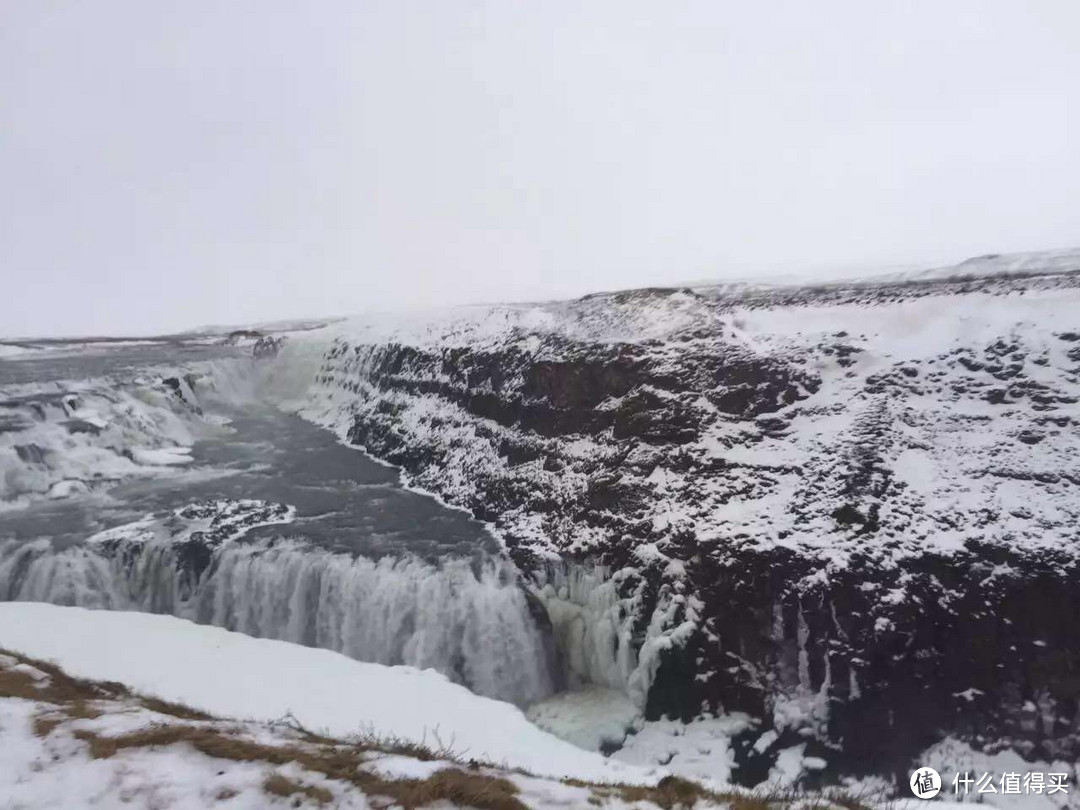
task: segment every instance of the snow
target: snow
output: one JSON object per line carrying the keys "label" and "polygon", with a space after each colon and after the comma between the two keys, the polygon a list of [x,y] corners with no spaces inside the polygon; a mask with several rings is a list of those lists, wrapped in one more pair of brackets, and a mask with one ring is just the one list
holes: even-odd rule
{"label": "snow", "polygon": [[[1008,749],[991,753],[976,750],[966,743],[951,737],[935,744],[918,756],[918,764],[935,768],[941,776],[942,790],[938,797],[947,800],[962,801],[966,806],[976,802],[1005,810],[1051,810],[1080,807],[1080,786],[1076,763],[1060,761],[1051,762],[1026,760],[1014,751]],[[1049,782],[1048,774],[1053,772],[1067,774],[1067,792],[1055,792],[1052,796],[1045,790],[1040,794],[1033,793],[1002,794],[1000,781],[1006,773],[1018,773],[1022,777],[1029,773],[1044,773],[1044,782]],[[989,773],[998,793],[978,793],[974,785],[968,787],[969,793],[965,796],[963,785],[958,784],[959,795],[953,790],[954,777],[964,773],[976,780]],[[915,803],[911,803],[905,810],[915,810]]]}
{"label": "snow", "polygon": [[754,726],[754,722],[747,714],[733,713],[719,717],[699,717],[688,723],[665,719],[657,721],[639,721],[634,731],[626,740],[622,748],[611,755],[614,759],[642,767],[661,766],[680,776],[700,781],[716,789],[724,789],[732,783],[732,770],[735,762],[731,742],[732,737]]}
{"label": "snow", "polygon": [[779,737],[778,731],[771,729],[760,735],[753,745],[753,750],[760,754],[764,753]]}
{"label": "snow", "polygon": [[[113,810],[128,808],[168,808],[172,810],[199,810],[216,805],[223,790],[235,794],[225,806],[239,810],[261,810],[268,807],[288,807],[285,801],[270,803],[261,786],[267,774],[266,764],[230,762],[225,770],[222,763],[185,747],[175,746],[164,752],[158,749],[123,752],[107,760],[93,760],[84,752],[84,745],[64,734],[40,738],[31,732],[31,723],[39,707],[29,701],[9,699],[0,701],[0,775],[5,806],[30,810],[57,808],[97,808]],[[356,796],[351,807],[367,807],[361,796]]]}
{"label": "snow", "polygon": [[637,720],[641,718],[640,710],[622,691],[600,687],[587,687],[576,691],[560,693],[530,706],[526,713],[527,718],[539,727],[583,749],[599,752],[605,743],[609,745],[620,745]]}
{"label": "snow", "polygon": [[530,348],[542,353],[545,339],[553,334],[601,343],[656,340],[713,322],[714,316],[698,295],[686,290],[674,290],[658,296],[645,291],[630,291],[592,296],[572,301],[447,307],[408,312],[376,313],[349,318],[329,326],[316,336],[317,341],[344,337],[355,343],[393,343],[417,346],[498,346],[526,335],[531,339]]}
{"label": "snow", "polygon": [[[406,394],[373,386],[352,349],[395,342],[441,350],[453,347],[528,350],[537,360],[557,356],[557,341],[646,343],[705,329],[739,355],[769,357],[820,376],[821,388],[767,416],[788,422],[780,435],[764,435],[762,425],[719,415],[681,452],[698,460],[724,462],[726,475],[710,479],[655,464],[637,481],[652,498],[642,510],[658,539],[635,547],[631,565],[660,565],[672,580],[683,573],[663,535],[683,529],[718,547],[737,536],[761,547],[782,546],[819,555],[829,566],[842,566],[866,541],[838,530],[830,515],[840,500],[842,474],[854,450],[873,442],[896,490],[882,506],[881,554],[955,553],[972,540],[1006,540],[1017,548],[1076,548],[1069,532],[1080,517],[1072,491],[1080,445],[1075,430],[1047,427],[1053,440],[1031,445],[1017,438],[1034,424],[1044,424],[1048,409],[1012,394],[1001,404],[983,398],[988,386],[1008,388],[962,360],[987,361],[983,354],[997,341],[1016,345],[1024,358],[1022,380],[1045,386],[1055,398],[1049,414],[1074,426],[1079,418],[1074,343],[1060,336],[1077,330],[1080,290],[1061,287],[1004,294],[974,293],[821,304],[713,303],[694,294],[614,294],[573,302],[464,308],[416,315],[355,319],[298,339],[256,372],[247,363],[217,363],[207,373],[215,394],[233,401],[265,395],[344,436],[364,403],[398,408],[396,427],[414,447],[446,449],[443,468],[409,482],[414,489],[437,490],[444,503],[469,502],[477,468],[500,469],[506,462],[496,448],[514,429],[480,420],[439,396]],[[692,602],[661,601],[643,639],[630,640],[635,605],[616,596],[618,572],[578,572],[538,586],[574,683],[600,686],[553,697],[531,706],[528,717],[557,735],[592,751],[633,731],[615,758],[638,766],[726,780],[730,774],[730,737],[741,729],[737,718],[707,718],[699,724],[645,723],[640,716],[659,655],[695,627]],[[131,384],[116,390],[80,383],[3,392],[55,400],[24,432],[0,435],[0,496],[7,507],[35,497],[66,498],[133,475],[182,475],[192,442],[213,423],[151,385]],[[229,552],[227,594],[237,612],[214,613],[225,624],[263,633],[281,605],[287,579],[318,564],[365,609],[360,594],[376,593],[393,610],[401,609],[409,576],[358,563],[336,562],[285,543],[272,554]],[[824,696],[801,688],[776,700],[772,719],[779,729],[822,723]],[[590,482],[570,466],[553,474],[536,462],[514,469],[555,500],[571,502]],[[1079,252],[1056,258],[979,259],[962,271],[1010,274],[1074,268]],[[548,449],[564,460],[599,457],[618,451],[605,435],[554,438]],[[348,622],[329,616],[341,599],[334,594],[306,617],[341,650],[356,641]],[[559,550],[538,514],[525,509],[504,516],[518,537],[535,538],[538,551],[551,557]],[[783,751],[771,778],[783,785],[826,764],[797,747]],[[92,539],[148,544],[160,538],[160,518],[134,523]],[[406,644],[418,661],[431,662],[445,624],[422,622]],[[997,525],[943,529],[941,518],[983,510],[1002,515]],[[582,555],[610,540],[599,527],[575,528],[569,549]],[[338,382],[307,388],[334,337],[349,355],[326,363]],[[882,603],[903,603],[909,591],[900,587],[880,591]],[[502,752],[501,741],[470,726],[467,734]],[[826,350],[838,344],[856,350],[846,365]],[[302,703],[321,722],[333,722],[328,706]],[[351,696],[342,723],[370,705]],[[44,458],[27,462],[15,444],[40,448]],[[896,376],[881,393],[868,392],[871,378]],[[462,716],[446,709],[446,728],[460,728]],[[416,764],[387,760],[384,767],[406,771]],[[72,419],[99,430],[72,433]],[[1012,569],[999,565],[988,577],[1009,577]],[[888,632],[893,622],[878,616],[875,630]],[[776,741],[766,733],[755,744],[765,750]],[[288,705],[291,693],[275,694],[276,706]],[[689,620],[668,625],[682,607]],[[799,522],[792,520],[792,503],[802,506]],[[418,734],[411,714],[400,722]],[[510,746],[515,761],[529,753]],[[697,406],[716,411],[702,396]]]}
{"label": "snow", "polygon": [[0,343],[0,360],[10,360],[24,357],[35,353],[39,350],[26,346]]}
{"label": "snow", "polygon": [[[932,278],[987,274],[991,280],[968,289],[967,282],[842,284],[818,290],[764,287],[743,297],[723,288],[602,294],[574,301],[473,307],[345,320],[321,334],[332,342],[315,383],[303,398],[300,414],[345,438],[357,417],[379,424],[380,412],[393,412],[393,430],[411,451],[436,455],[440,461],[416,472],[411,483],[458,505],[483,499],[482,480],[508,478],[558,504],[588,503],[589,469],[605,458],[620,458],[621,485],[642,491],[639,519],[651,526],[658,549],[680,532],[717,547],[783,547],[841,567],[867,547],[858,526],[837,527],[834,511],[848,503],[847,481],[863,450],[873,448],[880,492],[859,502],[859,510],[880,509],[880,528],[870,553],[888,563],[925,552],[958,553],[974,542],[1007,544],[1019,550],[1072,548],[1069,530],[1080,518],[1070,482],[1080,476],[1080,436],[1066,427],[1080,420],[1080,398],[1069,334],[1079,331],[1080,291],[1066,276],[1037,282],[1008,281],[1009,275],[1071,271],[1080,266],[1080,250],[980,259]],[[664,458],[635,470],[636,457],[618,456],[636,445],[607,434],[542,436],[472,414],[449,396],[414,391],[461,384],[434,364],[422,372],[406,363],[389,384],[369,363],[390,345],[416,346],[432,358],[461,346],[476,355],[527,353],[532,363],[604,355],[613,343],[632,346],[636,355],[689,378],[660,393],[700,412],[700,438],[680,447],[681,470],[665,468]],[[774,433],[755,420],[719,413],[707,398],[716,392],[673,359],[683,351],[764,365],[764,375],[790,376],[800,398],[763,415],[783,427]],[[519,508],[499,514],[499,531],[546,558],[569,552],[582,557],[619,539],[598,526]],[[537,462],[512,466],[499,446],[529,442],[565,464],[556,473]],[[510,375],[500,383],[508,403],[522,390],[521,380]],[[1021,365],[1016,377],[993,377],[994,363]],[[994,514],[992,526],[974,518]]]}
{"label": "snow", "polygon": [[768,783],[779,788],[787,788],[793,785],[803,773],[806,766],[804,754],[806,744],[804,743],[781,750],[769,774]]}
{"label": "snow", "polygon": [[0,645],[33,657],[54,660],[74,676],[122,682],[142,692],[196,707],[219,716],[271,721],[291,713],[305,726],[341,737],[368,730],[417,742],[446,746],[462,755],[526,769],[532,773],[597,781],[654,782],[664,772],[635,767],[582,750],[535,727],[516,706],[478,696],[433,671],[362,663],[327,650],[256,638],[163,615],[90,610],[34,603],[0,603]]}
{"label": "snow", "polygon": [[157,449],[136,449],[132,451],[133,460],[139,464],[150,466],[167,466],[188,464],[192,462],[191,454],[192,448],[188,447],[168,447]]}
{"label": "snow", "polygon": [[970,258],[957,264],[925,269],[910,269],[898,272],[865,277],[861,280],[875,283],[923,281],[973,276],[1007,276],[1064,272],[1080,269],[1080,247],[1055,251],[1035,251],[1011,253],[1002,255],[992,254]]}
{"label": "snow", "polygon": [[[0,655],[0,668],[8,675],[29,676],[31,686],[6,678],[20,696],[0,700],[0,778],[7,807],[31,810],[72,807],[150,810],[190,810],[212,806],[243,808],[389,808],[387,793],[436,777],[457,777],[459,786],[468,780],[482,780],[472,789],[483,791],[507,783],[519,806],[543,810],[590,806],[621,810],[655,807],[654,802],[622,795],[622,787],[538,775],[435,752],[432,760],[421,760],[400,748],[401,738],[371,736],[314,739],[298,725],[295,713],[276,720],[187,717],[164,705],[144,700],[144,694],[117,692],[115,685],[89,696],[90,684],[75,687],[76,695],[51,694],[53,675],[7,655]],[[89,656],[68,644],[67,660],[83,660],[82,668],[65,667],[67,674],[117,670],[117,666],[102,664],[108,653]],[[222,665],[220,646],[201,645],[189,667]],[[258,696],[273,691],[274,678],[254,677],[249,670],[245,689]],[[699,760],[713,748],[722,761],[727,743],[717,738],[695,740]],[[425,689],[416,690],[408,675],[388,669],[388,677],[403,676],[401,687],[411,698],[430,702]],[[215,687],[210,679],[187,672],[188,684],[204,695]],[[726,797],[695,801],[695,810],[717,810],[730,804]],[[482,722],[488,713],[474,706],[457,705],[458,711]],[[310,668],[313,689],[320,688],[324,661]],[[171,639],[179,624],[174,619],[171,627],[154,627],[154,633]],[[423,806],[452,808],[464,805],[444,800]],[[354,687],[380,686],[361,674]],[[327,776],[347,763],[349,778]],[[551,740],[533,751],[540,755],[552,752]],[[349,692],[327,696],[347,704]],[[136,644],[145,638],[137,629],[129,640]],[[98,643],[111,640],[97,632],[91,640]],[[155,683],[178,683],[176,674]],[[108,740],[126,742],[109,751]],[[86,630],[86,622],[76,621],[75,631]],[[248,664],[250,670],[267,662],[261,659]],[[276,661],[289,672],[289,660]],[[665,773],[654,768],[652,781]],[[426,794],[438,780],[421,788]],[[643,772],[623,765],[621,771]],[[38,629],[57,630],[46,623]],[[40,616],[23,616],[36,623]],[[814,806],[832,806],[816,800]]]}

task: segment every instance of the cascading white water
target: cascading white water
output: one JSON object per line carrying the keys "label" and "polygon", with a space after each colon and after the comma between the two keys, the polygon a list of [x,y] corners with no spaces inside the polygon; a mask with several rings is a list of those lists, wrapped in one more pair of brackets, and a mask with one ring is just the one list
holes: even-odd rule
{"label": "cascading white water", "polygon": [[[628,567],[612,573],[603,567],[564,563],[549,566],[538,574],[537,596],[550,618],[562,669],[567,675],[571,689],[587,684],[605,686],[623,692],[640,710],[644,709],[664,651],[682,643],[694,627],[693,616],[687,616],[680,622],[675,619],[685,601],[662,588],[651,608],[643,608],[643,581],[632,584],[626,580],[635,573]],[[645,610],[648,622],[638,627]]]}
{"label": "cascading white water", "polygon": [[525,704],[552,692],[552,683],[544,637],[508,564],[487,560],[476,574],[467,560],[445,560],[437,568],[412,558],[371,560],[288,546],[273,548],[240,547],[224,552],[194,599],[194,618],[257,636],[268,636],[336,650],[361,660],[436,668],[483,695]]}
{"label": "cascading white water", "polygon": [[619,597],[616,584],[605,569],[596,567],[553,565],[542,572],[542,582],[536,593],[550,618],[558,649],[562,657],[562,666],[572,688],[585,684],[595,684],[625,690],[637,663],[636,656],[631,643],[631,622]]}
{"label": "cascading white water", "polygon": [[42,601],[61,605],[103,609],[133,609],[134,607],[117,575],[112,562],[86,547],[73,547],[59,553],[54,550],[50,541],[44,539],[26,543],[11,541],[0,543],[0,601]]}
{"label": "cascading white water", "polygon": [[[624,692],[642,709],[657,669],[656,643],[649,646],[648,654],[639,657],[633,637],[637,599],[619,596],[619,578],[600,566],[555,563],[538,571],[530,590],[542,606],[550,622],[556,662],[553,679],[555,687],[575,689],[585,686],[602,686]],[[208,377],[218,394],[233,402],[254,397],[271,399],[342,435],[352,418],[351,393],[335,390],[322,392],[325,399],[313,406],[310,386],[327,345],[291,343],[274,363],[254,367],[233,361],[211,364]],[[331,646],[318,639],[318,646]]]}
{"label": "cascading white water", "polygon": [[360,660],[436,669],[480,694],[525,705],[551,694],[554,688],[550,645],[510,564],[488,559],[475,570],[468,560],[453,559],[434,566],[412,558],[371,561],[293,544],[230,546],[220,550],[194,587],[186,583],[174,549],[164,542],[120,547],[107,557],[86,546],[55,551],[47,541],[0,544],[0,599],[48,602],[94,608],[139,610],[168,613],[262,637],[275,638],[336,650]]}
{"label": "cascading white water", "polygon": [[[162,536],[149,540],[56,548],[50,540],[0,542],[0,600],[29,600],[96,608],[168,613],[250,634],[332,649],[364,661],[435,668],[478,693],[527,706],[561,688],[595,684],[624,691],[643,707],[649,677],[632,644],[633,607],[602,569],[578,566],[554,566],[541,573],[539,583],[525,583],[510,561],[489,558],[482,564],[451,557],[433,565],[408,556],[371,560],[300,543],[226,544],[212,550],[211,564],[196,577],[182,560],[176,543]],[[238,358],[205,361],[170,372],[180,381],[178,397],[143,380],[116,394],[87,386],[80,409],[98,408],[88,417],[123,426],[138,416],[141,432],[123,431],[108,458],[131,443],[152,447],[190,443],[195,435],[220,423],[204,408],[215,405],[299,408],[322,354],[321,345],[289,345],[276,360],[259,362]],[[111,436],[108,430],[76,436],[92,450]],[[120,419],[95,402],[128,402]],[[341,418],[348,418],[348,402],[341,402]]]}

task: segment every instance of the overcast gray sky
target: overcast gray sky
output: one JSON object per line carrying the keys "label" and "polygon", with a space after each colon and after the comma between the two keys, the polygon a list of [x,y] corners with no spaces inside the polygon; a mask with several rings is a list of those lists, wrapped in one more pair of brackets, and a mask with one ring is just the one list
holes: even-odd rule
{"label": "overcast gray sky", "polygon": [[1073,0],[980,0],[760,2],[360,1],[0,0],[0,334],[148,333],[199,325],[497,299],[548,298],[613,288],[834,266],[946,263],[979,253],[1080,245],[1080,3]]}

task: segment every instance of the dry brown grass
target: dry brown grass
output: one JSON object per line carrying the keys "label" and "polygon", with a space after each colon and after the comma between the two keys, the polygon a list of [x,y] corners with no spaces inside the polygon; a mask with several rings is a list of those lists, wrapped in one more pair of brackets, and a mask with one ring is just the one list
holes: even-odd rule
{"label": "dry brown grass", "polygon": [[[103,712],[99,707],[104,701],[128,700],[151,711],[185,720],[214,720],[212,716],[191,707],[136,693],[119,683],[94,681],[72,677],[53,663],[32,658],[0,648],[0,654],[8,656],[47,675],[44,679],[35,678],[31,673],[10,668],[0,668],[0,697],[19,698],[53,704],[69,719],[97,719]],[[40,737],[46,736],[64,721],[64,716],[49,713],[34,719],[34,733]]]}
{"label": "dry brown grass", "polygon": [[333,800],[333,794],[324,788],[304,785],[279,774],[272,774],[266,778],[263,784],[263,788],[266,793],[283,798],[295,797],[307,797],[320,804],[326,804]]}
{"label": "dry brown grass", "polygon": [[108,758],[125,749],[188,744],[207,756],[241,762],[261,761],[273,765],[295,764],[307,771],[355,786],[367,794],[387,797],[408,810],[441,800],[445,800],[484,810],[524,810],[525,806],[517,798],[518,788],[506,779],[450,767],[437,772],[427,779],[386,779],[363,769],[368,755],[374,749],[358,744],[349,745],[300,742],[286,745],[267,745],[227,733],[219,728],[178,724],[156,724],[122,735],[106,736],[84,729],[76,729],[73,734],[88,745],[91,756],[100,759]]}
{"label": "dry brown grass", "polygon": [[159,714],[171,716],[181,720],[200,721],[212,721],[216,719],[213,715],[183,704],[164,700],[150,696],[140,695],[136,698],[144,708]]}
{"label": "dry brown grass", "polygon": [[[680,807],[692,808],[701,799],[715,796],[696,783],[673,776],[663,778],[655,787],[631,786],[622,786],[617,794],[627,802],[650,801],[667,810]],[[760,810],[749,807],[745,810]]]}
{"label": "dry brown grass", "polygon": [[[73,736],[86,743],[92,758],[106,759],[125,749],[186,744],[211,757],[245,762],[260,761],[273,765],[294,763],[309,771],[356,786],[368,794],[387,797],[408,810],[443,799],[484,810],[524,810],[524,805],[515,797],[519,789],[507,779],[448,767],[425,779],[386,779],[361,769],[369,752],[395,753],[424,760],[453,759],[453,753],[446,746],[435,749],[411,741],[368,734],[347,744],[308,730],[293,719],[281,721],[299,738],[296,743],[277,746],[256,743],[220,726],[190,725],[191,721],[212,721],[216,718],[193,708],[138,694],[117,683],[92,681],[70,677],[54,664],[0,649],[3,653],[48,675],[47,679],[36,679],[31,673],[0,667],[0,697],[13,697],[53,704],[59,711],[40,715],[34,720],[34,733],[46,737],[67,719],[92,719],[102,715],[102,702],[123,700],[188,723],[157,723],[126,734],[107,736],[85,728],[74,729]],[[283,778],[267,780],[271,791],[290,791],[288,795],[302,794],[318,802],[332,798],[323,788],[308,788]]]}
{"label": "dry brown grass", "polygon": [[70,703],[65,706],[65,711],[68,716],[73,719],[95,719],[101,716],[103,712],[99,709],[82,700],[78,700]]}
{"label": "dry brown grass", "polygon": [[37,679],[28,673],[10,669],[0,669],[0,697],[16,697],[62,705],[72,718],[92,719],[100,715],[99,711],[87,704],[95,701],[131,699],[148,710],[185,720],[215,720],[213,716],[189,706],[135,693],[122,684],[109,681],[95,681],[73,677],[51,662],[36,659],[0,648],[0,653],[38,670],[48,676],[47,681]]}
{"label": "dry brown grass", "polygon": [[[186,744],[210,757],[241,762],[263,762],[274,767],[294,763],[303,770],[358,788],[367,795],[385,797],[406,810],[414,810],[441,800],[480,810],[525,810],[517,785],[505,778],[482,771],[495,766],[472,760],[466,762],[440,741],[436,748],[393,737],[382,737],[370,732],[347,742],[312,732],[290,716],[275,724],[289,729],[291,740],[272,746],[245,738],[242,726],[226,727],[219,719],[197,709],[135,693],[121,684],[72,678],[55,665],[0,649],[3,653],[46,674],[48,679],[35,679],[31,673],[0,667],[0,697],[15,697],[52,704],[57,708],[35,716],[33,730],[40,738],[48,735],[69,719],[94,719],[112,704],[136,705],[183,722],[155,723],[125,734],[109,736],[84,728],[75,728],[72,735],[87,744],[91,757],[106,760],[122,750]],[[563,783],[590,791],[589,804],[598,805],[613,797],[629,802],[650,802],[666,810],[692,808],[703,800],[736,810],[776,810],[816,799],[851,810],[867,810],[868,804],[846,794],[807,796],[710,791],[691,781],[670,775],[654,786],[616,784],[600,785],[567,778]],[[425,779],[387,779],[366,769],[371,752],[398,754],[428,761],[447,761],[447,766]],[[309,786],[276,774],[269,776],[263,786],[268,794],[326,804],[334,798],[325,788]],[[216,799],[223,801],[239,794],[223,787]]]}
{"label": "dry brown grass", "polygon": [[58,726],[63,722],[63,718],[59,716],[53,715],[47,716],[39,715],[33,719],[33,731],[35,735],[40,738],[48,736]]}
{"label": "dry brown grass", "polygon": [[369,728],[345,740],[328,736],[313,731],[305,726],[290,713],[271,723],[272,726],[287,728],[305,742],[319,745],[338,746],[347,745],[367,751],[374,751],[410,757],[423,761],[446,761],[466,765],[464,757],[453,749],[452,744],[444,744],[435,733],[436,746],[433,747],[423,742],[419,743],[396,735],[383,734]]}
{"label": "dry brown grass", "polygon": [[21,698],[67,706],[76,703],[102,699],[115,699],[127,697],[131,694],[123,685],[110,682],[96,682],[70,677],[52,663],[37,660],[1,649],[0,654],[7,655],[48,675],[47,679],[38,680],[29,673],[8,668],[0,668],[0,696]]}
{"label": "dry brown grass", "polygon": [[711,791],[693,781],[674,776],[667,776],[654,786],[620,784],[596,785],[576,779],[563,779],[564,784],[591,789],[590,804],[599,805],[607,798],[616,797],[628,803],[649,802],[667,810],[691,809],[702,801],[736,810],[785,810],[797,805],[804,810],[834,810],[837,806],[851,810],[870,810],[871,805],[845,792],[835,791],[817,795],[791,791],[774,791],[766,793],[733,791]]}

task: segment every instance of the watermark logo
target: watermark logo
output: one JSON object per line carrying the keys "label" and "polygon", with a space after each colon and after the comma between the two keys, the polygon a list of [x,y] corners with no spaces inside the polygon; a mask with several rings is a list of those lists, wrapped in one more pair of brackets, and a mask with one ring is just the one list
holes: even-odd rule
{"label": "watermark logo", "polygon": [[941,791],[941,779],[939,774],[935,769],[928,767],[920,767],[911,774],[910,785],[913,794],[920,799],[928,800],[934,798]]}

